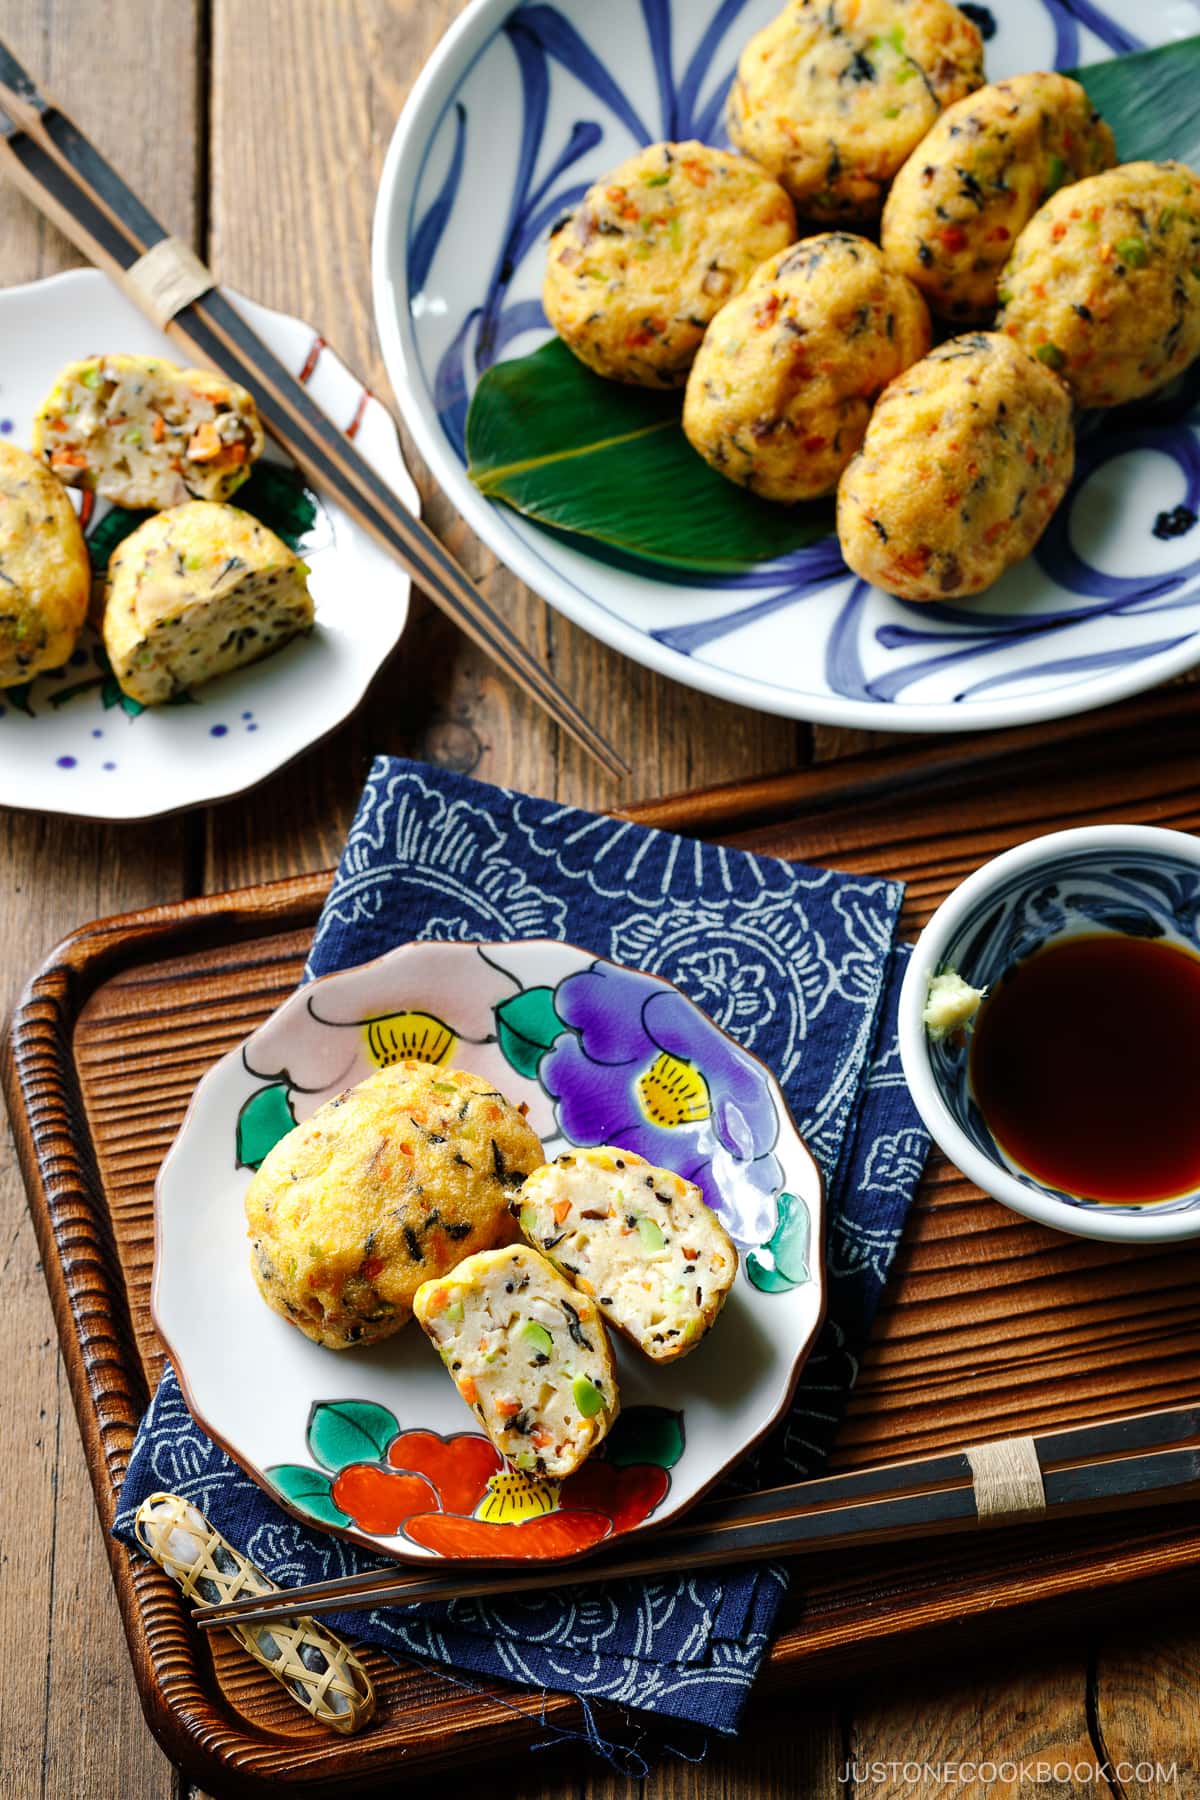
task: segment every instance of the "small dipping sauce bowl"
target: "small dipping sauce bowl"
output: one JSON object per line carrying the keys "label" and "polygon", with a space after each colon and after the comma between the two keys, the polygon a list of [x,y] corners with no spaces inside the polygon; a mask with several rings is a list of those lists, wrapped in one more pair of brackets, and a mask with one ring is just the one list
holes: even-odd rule
{"label": "small dipping sauce bowl", "polygon": [[[1162,1199],[1117,1202],[1092,1200],[1044,1183],[1014,1161],[996,1141],[982,1113],[971,1080],[969,1030],[935,1040],[922,1022],[931,977],[952,970],[973,987],[993,991],[1004,976],[1036,952],[1068,938],[1108,933],[1154,941],[1200,956],[1200,837],[1155,827],[1104,825],[1059,832],[1033,839],[990,861],[961,883],[935,912],[918,939],[901,990],[898,1034],[905,1078],[919,1112],[940,1150],[978,1187],[1013,1210],[1062,1231],[1090,1238],[1140,1244],[1200,1238],[1200,1187]],[[1198,1127],[1200,1131],[1200,1042],[1195,1052]],[[1146,1058],[1157,1055],[1152,1027],[1141,1042]]]}

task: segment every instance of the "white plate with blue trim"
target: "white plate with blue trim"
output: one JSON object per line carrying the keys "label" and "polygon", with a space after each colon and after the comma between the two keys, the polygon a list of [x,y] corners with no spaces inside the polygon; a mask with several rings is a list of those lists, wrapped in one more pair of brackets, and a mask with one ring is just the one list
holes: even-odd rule
{"label": "white plate with blue trim", "polygon": [[[68,664],[20,688],[0,689],[0,805],[111,820],[143,819],[228,798],[261,782],[324,737],[353,712],[403,632],[409,601],[409,577],[336,503],[309,493],[271,446],[266,455],[299,511],[296,546],[310,566],[317,623],[313,632],[259,663],[202,686],[186,703],[145,710],[124,698],[106,666],[99,637],[89,624]],[[180,357],[176,350],[98,270],[79,270],[0,292],[0,440],[28,445],[34,414],[64,363],[102,350]],[[230,298],[285,365],[303,378],[315,402],[354,438],[361,453],[415,514],[420,497],[404,465],[393,420],[307,324],[230,293]],[[101,503],[83,514],[94,563],[108,509]],[[248,504],[249,483],[233,504]]]}
{"label": "white plate with blue trim", "polygon": [[[376,210],[373,261],[376,315],[389,372],[403,413],[437,480],[478,534],[525,581],[571,619],[638,662],[726,700],[813,721],[896,730],[977,730],[1067,715],[1142,691],[1200,662],[1200,409],[1181,399],[1150,424],[1082,432],[1075,485],[1035,554],[978,599],[958,604],[905,604],[852,578],[833,539],[734,577],[656,576],[651,564],[617,568],[480,495],[467,478],[463,442],[467,404],[479,375],[498,358],[526,354],[549,336],[539,297],[548,230],[593,181],[644,143],[666,138],[723,142],[722,105],[742,43],[779,10],[780,0],[522,0],[473,0],[441,43],[416,85],[390,144]],[[982,27],[990,79],[1036,68],[1070,68],[1200,31],[1197,0],[994,0],[965,8]]]}

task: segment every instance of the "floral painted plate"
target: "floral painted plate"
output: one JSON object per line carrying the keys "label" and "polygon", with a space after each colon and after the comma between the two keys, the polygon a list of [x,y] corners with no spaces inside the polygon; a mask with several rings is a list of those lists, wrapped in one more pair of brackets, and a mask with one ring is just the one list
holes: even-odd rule
{"label": "floral painted plate", "polygon": [[[671,1519],[706,1490],[785,1410],[824,1313],[824,1200],[820,1174],[770,1073],[667,980],[621,967],[559,942],[538,940],[507,944],[417,943],[303,988],[204,1078],[158,1179],[153,1314],[195,1418],[288,1511],[398,1560],[469,1556],[498,1562],[577,1555],[614,1536]],[[530,1482],[505,1468],[415,1322],[371,1350],[323,1350],[264,1304],[251,1277],[242,1198],[253,1171],[280,1137],[344,1087],[405,1056],[462,1067],[484,1076],[527,1114],[551,1158],[569,1145],[619,1144],[696,1181],[740,1248],[739,1278],[710,1337],[678,1364],[656,1367],[614,1336],[623,1411],[601,1450],[564,1483]]]}
{"label": "floral painted plate", "polygon": [[[271,448],[235,499],[293,544],[310,565],[316,630],[260,663],[212,682],[186,703],[146,710],[123,697],[106,664],[99,638],[89,625],[68,665],[20,688],[0,689],[0,805],[106,819],[136,820],[219,800],[256,785],[330,732],[358,706],[371,680],[400,638],[408,610],[409,582],[394,560],[334,503],[318,498]],[[178,358],[179,353],[98,270],[80,270],[0,292],[0,436],[27,445],[33,414],[64,362],[108,349]],[[405,468],[392,419],[306,324],[230,293],[229,297],[286,365],[302,377],[317,404],[356,440],[359,450],[414,513],[420,498]],[[94,567],[101,568],[124,528],[143,516],[88,503],[79,495]]]}
{"label": "floral painted plate", "polygon": [[[584,538],[553,534],[482,496],[467,479],[463,436],[469,399],[480,375],[498,359],[526,354],[550,336],[539,298],[548,232],[592,182],[650,140],[695,138],[724,143],[723,104],[743,43],[781,8],[778,0],[472,0],[443,40],[413,90],[390,145],[377,202],[373,261],[376,316],[389,372],[403,413],[439,484],[489,547],[551,604],[635,661],[724,699],[792,717],[886,730],[979,730],[1062,716],[1139,692],[1200,662],[1199,416],[1186,394],[1144,419],[1116,419],[1081,438],[1076,483],[1036,553],[974,602],[911,605],[852,578],[833,538],[735,575],[695,576],[589,553]],[[1034,69],[1075,67],[1200,32],[1197,0],[993,0],[967,4],[964,9],[981,27],[990,79]]]}

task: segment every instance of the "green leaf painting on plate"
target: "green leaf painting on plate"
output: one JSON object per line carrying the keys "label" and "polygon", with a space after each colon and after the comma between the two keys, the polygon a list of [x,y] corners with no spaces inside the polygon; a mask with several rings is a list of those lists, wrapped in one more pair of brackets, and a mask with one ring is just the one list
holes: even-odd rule
{"label": "green leaf painting on plate", "polygon": [[524,990],[497,1005],[495,1009],[499,1045],[508,1063],[524,1077],[535,1079],[541,1058],[566,1028],[555,1010],[553,989],[543,986]]}
{"label": "green leaf painting on plate", "polygon": [[681,396],[626,387],[593,374],[556,338],[529,356],[497,364],[483,375],[473,398],[467,424],[468,474],[478,490],[557,530],[595,538],[614,549],[696,572],[729,573],[803,547],[833,530],[832,500],[794,508],[777,507],[724,480],[693,451],[680,429]]}
{"label": "green leaf painting on plate", "polygon": [[348,1527],[353,1521],[332,1500],[332,1483],[329,1476],[311,1468],[300,1465],[281,1464],[270,1467],[265,1471],[273,1486],[295,1508],[323,1524]]}
{"label": "green leaf painting on plate", "polygon": [[374,1402],[348,1400],[318,1403],[312,1408],[307,1433],[308,1448],[316,1460],[326,1469],[336,1473],[356,1462],[376,1462],[382,1460],[388,1446],[399,1434],[400,1428],[396,1417],[386,1408]]}
{"label": "green leaf painting on plate", "polygon": [[238,1116],[236,1131],[236,1166],[257,1170],[270,1151],[297,1123],[293,1112],[287,1082],[277,1082],[258,1088],[242,1106]]}
{"label": "green leaf painting on plate", "polygon": [[[721,477],[692,450],[680,428],[681,395],[630,387],[599,377],[578,361],[559,339],[553,339],[531,355],[496,364],[481,376],[471,403],[466,430],[469,477],[479,491],[555,532],[584,540],[580,547],[604,559],[631,557],[686,573],[728,575],[798,550],[834,532],[834,498],[788,507],[769,503]],[[1200,35],[1074,71],[1114,130],[1121,161],[1175,159],[1200,164]]]}

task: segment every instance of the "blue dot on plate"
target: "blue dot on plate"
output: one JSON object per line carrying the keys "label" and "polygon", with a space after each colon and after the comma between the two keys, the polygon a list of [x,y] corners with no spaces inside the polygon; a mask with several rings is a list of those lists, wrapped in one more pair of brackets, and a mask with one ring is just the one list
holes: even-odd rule
{"label": "blue dot on plate", "polygon": [[57,766],[63,769],[71,769],[77,766],[77,759],[69,755],[64,755],[57,758]]}
{"label": "blue dot on plate", "polygon": [[258,727],[256,723],[249,723],[246,728],[248,732],[253,732],[257,731]]}
{"label": "blue dot on plate", "polygon": [[93,728],[91,734],[94,739],[101,739],[103,736],[103,731],[99,728]]}
{"label": "blue dot on plate", "polygon": [[13,420],[6,418],[0,420],[0,434],[9,435],[13,430]]}
{"label": "blue dot on plate", "polygon": [[107,761],[102,764],[103,771],[108,772],[114,771],[117,766],[114,762]]}
{"label": "blue dot on plate", "polygon": [[224,724],[216,724],[210,728],[210,735],[217,738],[227,735],[228,727]]}
{"label": "blue dot on plate", "polygon": [[247,710],[243,712],[241,716],[244,721],[248,721],[253,718],[253,713]]}

